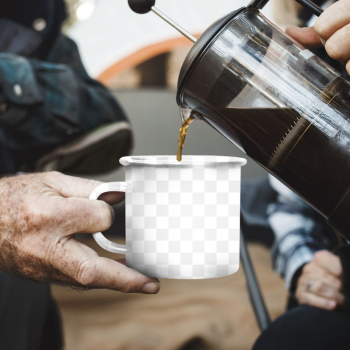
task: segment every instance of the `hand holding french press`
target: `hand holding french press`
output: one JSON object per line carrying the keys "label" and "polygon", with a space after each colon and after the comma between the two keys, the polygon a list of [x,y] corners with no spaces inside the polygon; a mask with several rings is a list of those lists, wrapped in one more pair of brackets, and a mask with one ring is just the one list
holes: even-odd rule
{"label": "hand holding french press", "polygon": [[350,30],[350,18],[349,14],[350,10],[350,0],[340,0],[325,10],[312,28],[298,28],[294,26],[287,27],[286,33],[291,36],[306,47],[317,47],[323,44],[329,56],[334,59],[346,64],[347,73],[350,73],[350,46],[348,41]]}

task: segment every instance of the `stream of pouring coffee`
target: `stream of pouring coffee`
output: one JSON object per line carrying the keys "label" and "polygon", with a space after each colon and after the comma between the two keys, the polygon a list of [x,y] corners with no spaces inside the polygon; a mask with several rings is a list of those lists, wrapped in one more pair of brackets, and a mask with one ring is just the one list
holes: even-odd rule
{"label": "stream of pouring coffee", "polygon": [[179,163],[182,159],[182,153],[183,149],[187,134],[187,130],[190,125],[195,119],[194,117],[189,117],[188,119],[184,121],[180,129],[179,134],[178,144],[177,161],[179,161]]}

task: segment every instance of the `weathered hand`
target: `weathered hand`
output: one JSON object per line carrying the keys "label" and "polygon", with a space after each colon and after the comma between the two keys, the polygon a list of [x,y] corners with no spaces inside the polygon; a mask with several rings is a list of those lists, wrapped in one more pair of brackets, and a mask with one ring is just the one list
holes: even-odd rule
{"label": "weathered hand", "polygon": [[[53,173],[26,175],[4,178],[0,180],[0,268],[5,271],[34,280],[44,282],[52,282],[87,288],[104,288],[127,292],[157,293],[159,289],[158,280],[147,277],[115,261],[105,258],[99,257],[96,252],[74,238],[75,233],[92,233],[108,229],[112,222],[112,214],[111,207],[103,201],[93,201],[88,199],[90,194],[100,183],[95,181],[66,176],[59,173]],[[123,198],[123,194],[114,194],[114,199],[119,201]]]}
{"label": "weathered hand", "polygon": [[324,309],[332,310],[345,302],[345,298],[342,292],[342,285],[341,281],[342,267],[339,257],[327,251],[318,251],[315,255],[312,261],[303,267],[301,276],[299,277],[295,295],[300,304],[305,304]]}
{"label": "weathered hand", "polygon": [[328,55],[334,59],[346,64],[346,69],[350,75],[350,44],[349,40],[350,32],[350,0],[340,0],[328,8],[319,18],[313,28],[299,28],[291,26],[286,29],[286,32],[297,41],[307,47],[316,47],[324,44]]}

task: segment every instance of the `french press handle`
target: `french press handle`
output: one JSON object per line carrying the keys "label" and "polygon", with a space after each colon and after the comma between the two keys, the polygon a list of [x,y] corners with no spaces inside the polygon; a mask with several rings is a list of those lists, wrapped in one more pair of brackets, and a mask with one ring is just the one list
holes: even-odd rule
{"label": "french press handle", "polygon": [[297,2],[303,6],[308,9],[315,15],[319,17],[324,11],[321,7],[317,5],[313,2],[309,0],[296,0],[296,2]]}
{"label": "french press handle", "polygon": [[[129,5],[131,9],[135,12],[140,14],[144,14],[150,12],[155,5],[156,0],[128,0]],[[294,0],[304,7],[310,10],[314,15],[319,16],[323,13],[323,9],[312,1],[310,0]],[[253,0],[247,7],[254,7],[258,9],[262,9],[270,0]]]}
{"label": "french press handle", "polygon": [[[313,1],[309,0],[294,0],[303,6],[304,7],[310,10],[314,15],[319,16],[323,13],[324,10],[319,6],[314,3]],[[258,9],[262,9],[269,1],[270,0],[254,0],[247,6],[249,7],[253,7]]]}
{"label": "french press handle", "polygon": [[[194,43],[196,43],[197,39],[187,31],[158,9],[155,6],[156,0],[128,0],[128,4],[133,11],[139,14],[145,14],[152,11],[161,18]],[[319,16],[323,13],[323,9],[310,0],[295,0],[300,4],[311,11],[311,12],[317,16]],[[253,7],[257,9],[262,9],[270,0],[252,0],[248,6],[249,7]]]}

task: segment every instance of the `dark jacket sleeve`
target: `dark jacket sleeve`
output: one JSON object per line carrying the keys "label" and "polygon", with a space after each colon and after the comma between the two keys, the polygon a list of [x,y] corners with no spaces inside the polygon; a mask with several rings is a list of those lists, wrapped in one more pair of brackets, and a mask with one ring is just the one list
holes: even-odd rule
{"label": "dark jacket sleeve", "polygon": [[81,62],[76,44],[66,37],[60,36],[49,55],[45,61],[29,58],[7,53],[0,53],[0,142],[13,150],[23,152],[30,152],[38,158],[51,150],[80,136],[96,127],[119,121],[127,121],[125,114],[111,93],[101,84],[88,76]]}

